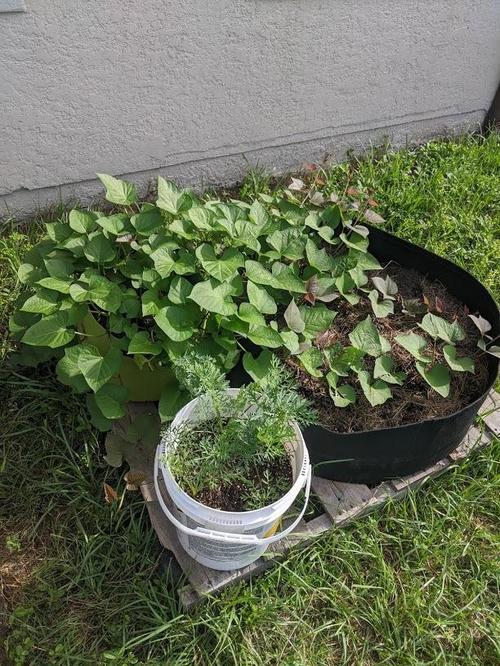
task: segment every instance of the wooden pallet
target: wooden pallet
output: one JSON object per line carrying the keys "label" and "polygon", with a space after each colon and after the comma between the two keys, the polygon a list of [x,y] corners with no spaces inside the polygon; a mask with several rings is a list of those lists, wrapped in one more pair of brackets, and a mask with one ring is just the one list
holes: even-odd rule
{"label": "wooden pallet", "polygon": [[[382,483],[371,489],[365,485],[331,481],[313,476],[312,490],[322,507],[322,513],[309,521],[303,520],[294,533],[270,546],[265,556],[245,568],[230,572],[215,571],[199,564],[186,553],[180,544],[175,529],[163,514],[159,506],[151,477],[146,479],[140,486],[146,502],[152,524],[162,545],[174,554],[188,582],[178,590],[183,607],[188,610],[209,595],[215,594],[234,582],[244,581],[261,573],[274,565],[292,548],[306,545],[314,538],[326,531],[338,527],[343,527],[355,519],[362,517],[391,501],[399,499],[429,480],[441,474],[469,455],[472,450],[487,446],[493,438],[500,436],[500,396],[492,390],[481,409],[478,424],[472,427],[459,447],[442,460],[427,469],[410,476]],[[164,487],[160,483],[160,489],[166,502],[170,501]]]}

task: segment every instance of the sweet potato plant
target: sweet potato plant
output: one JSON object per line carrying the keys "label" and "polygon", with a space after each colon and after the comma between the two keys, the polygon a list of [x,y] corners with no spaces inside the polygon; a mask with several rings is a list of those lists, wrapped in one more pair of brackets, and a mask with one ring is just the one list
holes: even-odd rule
{"label": "sweet potato plant", "polygon": [[[362,392],[374,407],[391,398],[391,386],[405,382],[405,373],[395,365],[389,341],[377,330],[374,321],[392,316],[398,285],[388,276],[380,277],[381,264],[369,252],[369,229],[363,221],[379,222],[368,198],[358,194],[325,199],[321,193],[310,191],[296,178],[282,194],[262,194],[250,204],[235,200],[204,199],[159,177],[156,203],[141,202],[134,184],[100,174],[112,212],[74,209],[59,221],[46,224],[47,236],[27,254],[18,274],[26,289],[10,322],[12,336],[19,342],[18,360],[31,365],[55,359],[58,379],[79,393],[85,393],[93,421],[103,431],[110,429],[113,420],[122,416],[131,391],[123,372],[125,362],[139,369],[169,369],[172,360],[190,351],[213,356],[227,373],[237,363],[243,350],[243,364],[255,380],[264,375],[270,363],[271,350],[282,356],[292,355],[311,376],[325,379],[336,407],[350,407]],[[460,325],[430,312],[423,313],[411,301],[405,305],[415,318],[415,328],[394,341],[410,353],[421,376],[443,399],[448,395],[451,373],[475,371],[472,359],[457,355],[455,344],[466,334]],[[335,340],[336,301],[345,300],[355,310],[361,295],[368,296],[372,311],[351,330],[348,346]],[[162,420],[171,419],[186,397],[167,381],[159,404]],[[429,349],[429,340],[442,351],[440,363]],[[487,322],[478,318],[478,325],[487,343]]]}

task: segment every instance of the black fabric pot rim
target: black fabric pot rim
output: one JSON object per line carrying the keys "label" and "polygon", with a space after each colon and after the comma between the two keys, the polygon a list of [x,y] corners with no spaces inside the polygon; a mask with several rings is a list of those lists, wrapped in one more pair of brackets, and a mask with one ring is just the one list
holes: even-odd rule
{"label": "black fabric pot rim", "polygon": [[478,403],[483,403],[495,382],[495,380],[493,380],[483,394],[460,409],[447,415],[424,419],[420,419],[410,423],[406,423],[401,425],[376,428],[345,433],[333,430],[320,423],[316,425],[324,430],[335,435],[345,437],[366,435],[375,432],[379,433],[390,432],[396,430],[403,430],[408,429],[418,424],[421,424],[433,422],[440,422],[445,421],[461,414],[463,410]]}

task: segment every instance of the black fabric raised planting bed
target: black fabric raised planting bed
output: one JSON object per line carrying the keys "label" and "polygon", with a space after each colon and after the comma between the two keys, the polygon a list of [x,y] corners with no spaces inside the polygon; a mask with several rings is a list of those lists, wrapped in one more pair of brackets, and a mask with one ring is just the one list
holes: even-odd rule
{"label": "black fabric raised planting bed", "polygon": [[[344,434],[336,433],[320,426],[308,427],[304,433],[315,474],[333,480],[363,483],[373,483],[414,473],[435,463],[457,447],[468,431],[486,395],[496,381],[499,360],[489,355],[489,380],[488,387],[483,395],[470,405],[451,415],[401,426],[368,431]],[[383,263],[392,260],[405,267],[411,268],[438,280],[473,312],[477,311],[493,325],[492,336],[499,335],[500,323],[498,307],[489,292],[470,274],[451,262],[415,245],[373,227],[370,232],[370,252]]]}

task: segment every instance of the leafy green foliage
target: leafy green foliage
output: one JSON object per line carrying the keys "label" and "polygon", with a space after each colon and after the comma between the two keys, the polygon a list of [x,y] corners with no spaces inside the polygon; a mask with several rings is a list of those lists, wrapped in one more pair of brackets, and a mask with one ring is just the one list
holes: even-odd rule
{"label": "leafy green foliage", "polygon": [[353,347],[374,357],[380,356],[382,354],[390,351],[390,344],[378,331],[369,315],[366,319],[359,323],[349,335],[350,340]]}
{"label": "leafy green foliage", "polygon": [[442,396],[446,398],[449,394],[450,388],[450,374],[448,369],[445,365],[440,363],[430,366],[417,360],[416,367],[419,373],[428,384],[437,392]]}
{"label": "leafy green foliage", "polygon": [[395,337],[395,341],[409,352],[419,361],[423,363],[430,363],[432,359],[425,351],[428,345],[425,338],[415,333],[411,332],[407,334],[402,334]]}
{"label": "leafy green foliage", "polygon": [[472,359],[468,357],[458,357],[456,353],[456,348],[452,345],[445,345],[443,348],[443,353],[446,361],[450,368],[455,371],[460,372],[467,372],[474,373],[474,363]]}
{"label": "leafy green foliage", "polygon": [[428,312],[423,318],[419,326],[433,338],[437,338],[451,344],[463,340],[465,337],[465,333],[460,325],[457,321],[450,323],[438,316]]}
{"label": "leafy green foliage", "polygon": [[372,379],[368,371],[362,371],[358,373],[358,377],[363,393],[371,405],[375,407],[384,403],[393,396],[387,383],[381,379]]}
{"label": "leafy green foliage", "polygon": [[[305,371],[327,384],[335,404],[347,407],[355,401],[351,384],[338,385],[338,377],[349,377],[376,405],[389,394],[380,383],[394,384],[402,381],[402,373],[391,366],[391,344],[377,329],[378,322],[392,315],[399,288],[391,277],[366,274],[382,267],[368,251],[369,229],[361,223],[366,208],[347,201],[326,202],[318,191],[304,197],[298,183],[281,193],[256,195],[250,204],[235,200],[202,199],[160,177],[156,204],[140,202],[134,185],[100,173],[107,199],[119,207],[108,215],[98,211],[72,210],[67,217],[47,224],[47,236],[30,250],[18,268],[19,279],[29,289],[19,302],[19,310],[11,319],[11,335],[23,344],[19,358],[30,364],[46,361],[52,352],[59,360],[56,372],[61,381],[80,393],[93,392],[87,401],[95,423],[103,430],[121,413],[124,397],[114,387],[128,368],[164,371],[174,359],[191,350],[215,357],[224,372],[234,367],[247,341],[264,349],[297,356]],[[376,320],[369,315],[349,332],[350,347],[329,349],[336,313],[334,302],[339,298],[354,308],[367,293]],[[452,345],[466,335],[460,326],[428,312],[418,324],[430,338]],[[427,339],[412,332],[395,339],[421,363],[430,363]],[[452,371],[473,370],[467,359],[457,359],[449,349],[444,357]],[[162,418],[172,414],[177,403],[171,385],[162,398]],[[257,363],[246,354],[246,364],[254,376],[262,380],[263,372],[257,365],[269,366],[268,353]],[[369,379],[362,372],[374,373]],[[370,277],[374,288],[367,287]]]}
{"label": "leafy green foliage", "polygon": [[137,191],[135,185],[126,181],[120,180],[109,175],[103,174],[96,174],[106,188],[106,199],[112,203],[125,206],[135,203],[137,199]]}

